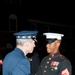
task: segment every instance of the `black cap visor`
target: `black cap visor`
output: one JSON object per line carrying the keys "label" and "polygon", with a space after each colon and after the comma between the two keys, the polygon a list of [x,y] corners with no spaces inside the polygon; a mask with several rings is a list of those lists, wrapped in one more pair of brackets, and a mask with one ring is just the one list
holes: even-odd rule
{"label": "black cap visor", "polygon": [[47,43],[52,43],[58,39],[47,39]]}

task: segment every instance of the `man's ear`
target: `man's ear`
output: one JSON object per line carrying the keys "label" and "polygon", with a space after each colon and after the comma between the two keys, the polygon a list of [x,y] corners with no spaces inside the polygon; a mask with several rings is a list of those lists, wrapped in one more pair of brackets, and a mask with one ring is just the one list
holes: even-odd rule
{"label": "man's ear", "polygon": [[25,44],[26,47],[28,47],[30,43],[30,41],[26,41]]}
{"label": "man's ear", "polygon": [[59,47],[61,43],[61,41],[60,40],[56,40],[56,44],[58,48]]}
{"label": "man's ear", "polygon": [[28,41],[25,41],[24,46],[28,47]]}

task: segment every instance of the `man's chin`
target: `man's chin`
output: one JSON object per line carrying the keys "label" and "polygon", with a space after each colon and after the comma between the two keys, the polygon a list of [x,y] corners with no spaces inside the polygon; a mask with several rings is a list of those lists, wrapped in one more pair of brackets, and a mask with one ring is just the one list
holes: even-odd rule
{"label": "man's chin", "polygon": [[33,53],[33,51],[29,52],[32,53]]}
{"label": "man's chin", "polygon": [[47,53],[52,53],[49,51],[47,51]]}

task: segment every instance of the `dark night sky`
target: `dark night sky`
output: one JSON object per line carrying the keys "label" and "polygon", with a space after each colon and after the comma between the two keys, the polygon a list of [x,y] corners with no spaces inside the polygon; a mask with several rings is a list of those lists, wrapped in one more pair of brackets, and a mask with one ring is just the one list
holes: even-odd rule
{"label": "dark night sky", "polygon": [[64,12],[56,13],[51,13],[53,12],[49,13],[51,11],[47,12],[45,10],[44,14],[42,10],[42,12],[36,14],[36,13],[29,14],[26,16],[32,19],[35,19],[44,21],[53,23],[62,24],[69,25],[70,26],[74,26],[75,28],[74,24],[75,25],[74,17],[75,19],[74,15],[75,17],[74,13],[70,12],[67,12],[69,11],[62,13]]}
{"label": "dark night sky", "polygon": [[74,26],[75,24],[74,20],[75,18],[75,13],[74,8],[75,10],[73,2],[72,3],[68,1],[67,3],[66,1],[64,2],[60,3],[62,2],[58,3],[52,3],[52,5],[49,1],[49,3],[45,3],[35,4],[34,5],[29,7],[26,9],[25,10],[23,13],[26,13],[26,16],[31,18],[45,21],[50,22],[62,24],[66,24],[72,26]]}
{"label": "dark night sky", "polygon": [[[8,4],[7,8],[10,9],[8,11],[11,10],[15,9],[14,10],[19,12],[16,14],[20,14],[19,15],[23,14],[21,15],[27,18],[36,19],[45,21],[54,23],[65,24],[72,26],[74,26],[75,28],[74,24],[75,26],[75,20],[74,22],[75,18],[75,12],[74,8],[75,10],[75,5],[73,1],[72,2],[70,1],[64,1],[66,2],[62,1],[58,1],[60,2],[56,1],[50,2],[46,1],[40,2],[42,1],[38,2],[34,2],[36,1],[32,2],[32,1],[27,3],[26,4],[25,0],[21,0],[22,2],[21,7],[19,6],[15,6],[15,8],[12,7],[11,9]],[[3,10],[5,13],[7,10],[6,9],[4,5],[3,6],[4,2],[1,7],[2,9],[1,14],[2,12],[1,16],[3,14]],[[14,12],[13,10],[12,12]]]}
{"label": "dark night sky", "polygon": [[[51,2],[44,1],[46,2],[42,1],[44,2],[38,2],[30,3],[32,2],[29,3],[28,1],[28,5],[24,4],[27,3],[23,0],[22,1],[21,9],[20,7],[11,8],[8,6],[7,5],[8,9],[9,9],[8,12],[9,10],[13,10],[13,9],[15,10],[11,12],[13,13],[14,11],[18,11],[17,15],[18,14],[21,15],[29,19],[34,19],[48,22],[60,24],[65,24],[66,25],[75,27],[75,20],[74,22],[75,18],[75,13],[74,8],[75,10],[74,6],[75,7],[72,1],[72,4],[71,1],[69,2],[70,1],[66,2],[67,1],[60,3],[62,2],[56,2],[58,3],[54,2],[53,3]],[[6,9],[4,5],[2,3],[2,8],[1,15],[4,14],[3,11],[4,9],[5,11],[4,12],[6,12],[7,10]]]}

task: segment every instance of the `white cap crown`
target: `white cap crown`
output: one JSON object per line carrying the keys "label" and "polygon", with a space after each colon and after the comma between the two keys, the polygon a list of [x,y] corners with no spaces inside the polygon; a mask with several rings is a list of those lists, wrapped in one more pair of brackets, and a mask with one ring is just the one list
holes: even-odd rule
{"label": "white cap crown", "polygon": [[61,40],[64,35],[63,34],[55,33],[44,33],[42,34],[46,36],[46,39],[54,39]]}

